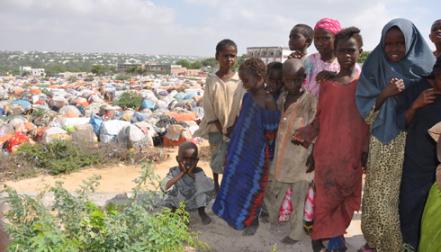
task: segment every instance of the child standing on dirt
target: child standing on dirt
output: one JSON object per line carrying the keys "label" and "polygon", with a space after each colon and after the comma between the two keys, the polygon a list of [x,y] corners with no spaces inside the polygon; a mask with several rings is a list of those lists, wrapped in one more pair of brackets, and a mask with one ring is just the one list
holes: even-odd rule
{"label": "child standing on dirt", "polygon": [[264,89],[266,66],[263,61],[257,58],[250,58],[239,67],[239,75],[247,92],[243,98],[241,111],[233,129],[228,147],[224,176],[212,210],[235,229],[241,230],[245,228],[244,235],[253,235],[258,227],[258,217],[261,211],[266,186],[268,182],[269,168],[273,152],[272,146],[276,135],[280,114],[277,109],[273,96]]}
{"label": "child standing on dirt", "polygon": [[313,173],[306,173],[307,169],[306,162],[312,148],[305,148],[291,143],[291,136],[297,129],[311,123],[314,118],[316,112],[317,98],[309,93],[304,91],[302,87],[306,75],[303,63],[300,59],[289,59],[283,63],[283,75],[284,91],[281,95],[277,103],[278,107],[282,114],[278,129],[275,152],[270,177],[272,178],[269,183],[267,192],[265,196],[265,204],[269,211],[270,223],[277,223],[280,219],[280,209],[285,198],[286,193],[290,190],[292,191],[290,201],[293,211],[289,219],[291,228],[288,236],[281,241],[287,244],[293,244],[305,238],[305,233],[303,229],[303,213],[306,194],[313,177]]}
{"label": "child standing on dirt", "polygon": [[323,240],[329,240],[327,251],[346,251],[345,241],[343,237],[355,211],[359,210],[361,201],[362,175],[363,162],[367,156],[368,138],[368,127],[358,112],[355,102],[355,94],[359,73],[356,68],[356,63],[362,51],[363,43],[359,28],[352,27],[342,30],[336,34],[334,42],[335,54],[341,69],[336,76],[321,82],[321,93],[319,99],[316,118],[312,124],[298,130],[294,136],[294,140],[304,146],[309,146],[316,139],[313,152],[315,197],[314,202],[314,222],[311,235],[313,250],[318,252],[324,250]]}
{"label": "child standing on dirt", "polygon": [[367,165],[362,204],[361,228],[367,242],[362,251],[370,251],[374,248],[378,251],[399,252],[403,249],[402,231],[400,227],[399,204],[399,195],[401,184],[406,137],[406,133],[399,128],[399,119],[397,115],[398,95],[413,84],[430,74],[435,60],[433,53],[416,27],[410,20],[398,18],[392,20],[383,27],[380,43],[369,55],[363,65],[363,70],[358,81],[356,91],[356,102],[358,110],[370,127],[371,134],[369,146],[369,157]]}
{"label": "child standing on dirt", "polygon": [[216,192],[219,190],[219,174],[223,174],[224,162],[226,153],[227,141],[226,133],[227,135],[228,128],[232,126],[239,113],[241,100],[245,91],[243,88],[237,73],[233,70],[237,57],[237,46],[231,39],[224,39],[217,44],[215,57],[219,65],[219,70],[214,74],[209,74],[206,80],[203,98],[203,102],[204,116],[199,126],[199,130],[195,132],[195,136],[208,138],[212,155],[210,165],[213,172],[214,185]]}
{"label": "child standing on dirt", "polygon": [[291,51],[293,51],[288,57],[288,58],[292,58],[304,60],[307,55],[307,48],[312,44],[314,36],[314,30],[309,26],[305,24],[298,24],[294,26],[290,32],[289,39],[289,47]]}
{"label": "child standing on dirt", "polygon": [[187,210],[193,210],[197,209],[203,224],[208,224],[211,222],[211,218],[206,214],[205,209],[211,199],[213,188],[212,181],[207,177],[202,169],[196,166],[199,160],[198,153],[198,148],[194,143],[188,142],[184,142],[179,146],[178,155],[176,158],[179,166],[171,167],[166,177],[160,183],[162,191],[166,192],[166,198],[164,204],[167,207],[174,209],[178,208],[180,203],[184,202]]}

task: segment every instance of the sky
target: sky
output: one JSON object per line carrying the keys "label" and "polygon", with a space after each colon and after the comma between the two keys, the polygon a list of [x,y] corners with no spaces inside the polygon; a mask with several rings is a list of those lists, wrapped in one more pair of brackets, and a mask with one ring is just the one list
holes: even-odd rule
{"label": "sky", "polygon": [[[344,0],[217,0],[0,0],[0,50],[87,52],[105,52],[200,56],[207,57],[214,56],[216,43],[225,38],[230,38],[238,44],[239,54],[246,53],[246,48],[256,46],[287,46],[289,31],[296,23],[304,23],[313,27],[320,18],[327,17],[339,19],[343,27],[354,26],[360,28],[365,44],[364,50],[372,50],[379,42],[382,27],[391,19],[400,17],[412,20],[431,46],[428,36],[432,22],[441,18],[439,11],[441,4],[438,0],[374,0],[366,1]],[[312,45],[309,51],[315,51]]]}

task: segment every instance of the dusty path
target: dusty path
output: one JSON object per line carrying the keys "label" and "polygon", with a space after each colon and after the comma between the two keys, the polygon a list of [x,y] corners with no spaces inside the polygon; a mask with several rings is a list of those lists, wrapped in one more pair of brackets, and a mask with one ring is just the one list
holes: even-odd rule
{"label": "dusty path", "polygon": [[[50,175],[42,175],[32,178],[25,179],[17,181],[5,181],[4,184],[13,188],[19,192],[38,192],[49,186],[53,186],[57,180],[63,182],[63,187],[70,191],[74,191],[78,188],[82,181],[94,175],[98,175],[101,176],[100,184],[96,190],[96,192],[107,193],[114,193],[129,192],[134,186],[133,180],[139,176],[141,169],[141,165],[127,165],[119,162],[118,164],[108,165],[98,168],[93,167],[85,169],[65,175],[52,176]],[[155,164],[155,172],[161,178],[165,176],[170,168],[176,165],[175,158],[177,154],[177,148],[166,148],[162,150],[169,155],[168,159],[160,163]],[[207,161],[202,159],[199,163],[199,166],[205,170],[206,174],[210,176],[211,174]]]}
{"label": "dusty path", "polygon": [[[208,208],[208,212],[214,221],[209,225],[203,226],[195,212],[191,214],[192,230],[198,232],[201,240],[207,242],[213,251],[232,252],[252,251],[259,252],[268,252],[275,248],[280,252],[288,251],[293,252],[312,251],[309,240],[302,241],[297,244],[289,246],[284,245],[279,242],[286,234],[289,227],[286,225],[272,226],[269,224],[263,223],[256,234],[251,237],[243,237],[240,232],[231,228],[221,219],[217,217],[212,213],[211,208]],[[140,165],[115,164],[100,168],[89,168],[66,175],[54,176],[44,175],[18,181],[6,181],[5,184],[14,188],[19,192],[33,194],[55,184],[56,181],[62,181],[66,189],[73,191],[77,189],[83,180],[96,174],[101,176],[100,184],[96,190],[99,195],[105,195],[103,199],[107,199],[118,193],[130,191],[134,185],[133,180],[140,175]],[[356,214],[346,235],[348,247],[348,252],[355,252],[364,242],[360,228],[360,214]],[[163,149],[163,151],[170,155],[167,160],[155,165],[155,173],[161,177],[165,176],[169,168],[176,165],[175,156],[178,149]],[[199,166],[204,169],[207,175],[211,176],[206,150],[207,148],[206,143],[202,144],[203,149]]]}

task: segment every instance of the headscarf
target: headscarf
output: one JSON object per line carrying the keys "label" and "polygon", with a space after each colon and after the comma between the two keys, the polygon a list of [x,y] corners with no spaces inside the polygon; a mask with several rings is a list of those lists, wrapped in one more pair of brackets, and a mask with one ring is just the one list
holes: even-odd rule
{"label": "headscarf", "polygon": [[341,26],[339,21],[331,18],[323,18],[317,22],[314,28],[314,29],[318,29],[320,28],[330,32],[334,34],[334,35],[341,30]]}
{"label": "headscarf", "polygon": [[[403,79],[406,89],[411,83],[429,75],[435,62],[435,58],[431,50],[413,23],[406,19],[399,18],[392,20],[384,26],[380,43],[377,46],[369,55],[364,64],[362,69],[362,73],[358,82],[356,93],[356,102],[358,109],[365,119],[373,109],[375,105],[377,97],[388,84],[393,77]],[[372,135],[374,136],[384,144],[388,144],[392,140],[399,134],[400,130],[397,125],[397,116],[396,111],[397,97],[388,97],[381,107],[378,115],[371,126]],[[393,63],[388,61],[384,52],[384,46],[386,33],[393,27],[398,27],[404,35],[405,41],[406,53],[404,58],[398,62]]]}

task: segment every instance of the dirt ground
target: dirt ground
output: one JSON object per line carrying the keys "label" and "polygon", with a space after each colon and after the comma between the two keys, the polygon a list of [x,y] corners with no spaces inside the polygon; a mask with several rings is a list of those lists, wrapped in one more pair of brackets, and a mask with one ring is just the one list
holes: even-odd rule
{"label": "dirt ground", "polygon": [[[267,223],[261,223],[260,227],[255,235],[250,237],[244,237],[240,231],[237,231],[228,226],[224,221],[213,214],[210,206],[208,212],[214,222],[208,225],[203,225],[200,221],[196,213],[191,213],[191,226],[192,230],[198,232],[201,240],[209,244],[212,251],[235,252],[247,252],[294,251],[298,252],[307,251],[312,251],[309,238],[294,245],[285,245],[279,242],[288,233],[289,225],[271,225]],[[95,192],[99,193],[103,193],[111,195],[131,191],[134,185],[133,180],[138,177],[141,169],[140,165],[113,164],[102,168],[88,168],[66,175],[55,176],[43,175],[33,178],[24,179],[19,181],[7,181],[3,183],[15,189],[19,192],[33,194],[55,184],[56,181],[62,181],[66,189],[73,191],[77,189],[83,180],[96,174],[101,176],[100,184]],[[363,245],[364,241],[360,227],[360,213],[357,213],[354,217],[352,222],[345,237],[348,245],[348,252],[355,251]],[[176,148],[172,149],[163,149],[169,156],[168,160],[155,164],[155,171],[161,178],[165,176],[169,168],[176,165],[175,157],[177,152]],[[207,143],[200,144],[200,159],[199,166],[204,169],[207,175],[211,176],[211,171],[209,167],[209,156]]]}

